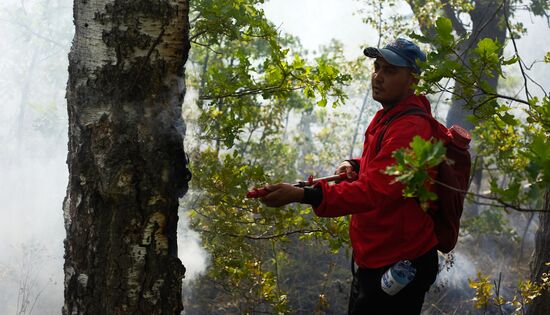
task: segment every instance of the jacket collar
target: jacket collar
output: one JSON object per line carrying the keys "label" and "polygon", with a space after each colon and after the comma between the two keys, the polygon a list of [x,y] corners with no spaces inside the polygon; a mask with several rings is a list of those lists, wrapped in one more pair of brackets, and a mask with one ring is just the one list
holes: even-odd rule
{"label": "jacket collar", "polygon": [[372,128],[376,128],[383,123],[388,119],[393,116],[399,113],[407,110],[413,107],[417,107],[421,109],[426,112],[430,116],[432,116],[431,111],[431,106],[427,98],[423,95],[411,95],[400,102],[390,109],[388,110],[382,109],[377,112],[374,117],[372,121]]}

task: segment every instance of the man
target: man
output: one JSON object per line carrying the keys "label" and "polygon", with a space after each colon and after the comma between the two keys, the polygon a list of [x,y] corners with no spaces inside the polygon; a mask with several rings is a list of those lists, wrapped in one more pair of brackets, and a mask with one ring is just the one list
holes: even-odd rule
{"label": "man", "polygon": [[[268,206],[279,207],[292,202],[311,204],[317,216],[330,217],[352,215],[349,230],[353,251],[353,259],[358,268],[354,274],[349,305],[349,314],[420,314],[425,294],[435,280],[438,270],[437,243],[433,221],[415,199],[402,197],[403,184],[395,183],[393,177],[383,173],[387,166],[396,163],[391,154],[397,149],[408,147],[414,136],[430,139],[433,135],[430,122],[424,116],[411,114],[397,115],[415,108],[420,109],[431,116],[430,104],[425,97],[415,95],[414,87],[418,82],[417,76],[420,72],[417,60],[425,61],[425,55],[415,43],[399,38],[380,49],[370,47],[364,50],[365,55],[375,59],[371,82],[374,99],[382,104],[383,109],[377,112],[366,131],[362,158],[343,162],[337,169],[337,173],[347,172],[349,180],[331,185],[324,181],[312,188],[298,188],[288,184],[266,185],[270,193],[261,199]],[[414,279],[394,296],[387,295],[381,288],[381,277],[390,267],[403,260],[409,260],[417,271]]]}

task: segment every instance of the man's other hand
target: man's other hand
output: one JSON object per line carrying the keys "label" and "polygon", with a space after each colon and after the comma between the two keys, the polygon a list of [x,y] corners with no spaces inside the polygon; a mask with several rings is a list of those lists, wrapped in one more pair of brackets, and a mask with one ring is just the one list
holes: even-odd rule
{"label": "man's other hand", "polygon": [[304,190],[301,188],[295,187],[289,184],[280,183],[282,184],[266,185],[265,188],[271,192],[259,200],[267,206],[272,207],[280,207],[293,202],[299,202],[303,200],[304,194]]}
{"label": "man's other hand", "polygon": [[334,175],[338,175],[346,172],[348,179],[352,181],[357,179],[358,177],[357,173],[354,169],[352,165],[349,161],[343,161],[337,168]]}

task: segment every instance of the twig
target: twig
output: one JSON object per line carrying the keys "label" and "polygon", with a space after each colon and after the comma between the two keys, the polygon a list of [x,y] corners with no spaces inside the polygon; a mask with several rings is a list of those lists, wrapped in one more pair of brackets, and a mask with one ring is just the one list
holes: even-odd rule
{"label": "twig", "polygon": [[205,29],[205,30],[200,31],[195,34],[194,34],[189,37],[189,41],[191,42],[194,42],[195,39],[200,36],[208,32],[209,31]]}
{"label": "twig", "polygon": [[[478,37],[480,36],[482,32],[492,21],[497,15],[497,13],[504,5],[505,0],[503,0],[501,4],[496,9],[493,13],[491,17],[486,20],[486,21],[479,29],[475,34],[473,38],[469,42],[468,47],[461,53],[464,54],[472,49],[473,45],[477,42]],[[480,20],[482,21],[486,19],[483,16]],[[472,38],[471,35],[470,38]],[[505,7],[504,10],[506,9]]]}
{"label": "twig", "polygon": [[353,137],[350,149],[349,158],[352,159],[353,157],[354,147],[357,139],[357,135],[359,130],[359,125],[361,124],[362,116],[368,102],[370,94],[370,88],[369,88],[363,100],[363,101],[358,118],[357,117],[357,122],[354,130]]}
{"label": "twig", "polygon": [[268,92],[290,92],[302,89],[306,86],[297,86],[289,88],[282,88],[286,80],[286,76],[284,76],[279,84],[275,86],[262,87],[254,88],[249,89],[238,92],[231,92],[223,94],[217,95],[203,95],[199,96],[199,100],[214,100],[221,99],[229,97],[240,97],[250,95],[254,95],[263,93]]}
{"label": "twig", "polygon": [[523,258],[523,254],[525,242],[525,239],[529,228],[533,219],[534,219],[535,213],[531,213],[528,220],[523,233],[521,242],[519,256],[518,260],[518,264],[522,262],[521,261]]}
{"label": "twig", "polygon": [[494,280],[495,286],[496,302],[499,308],[500,314],[503,315],[502,304],[501,306],[500,299],[500,288],[501,282],[502,272],[499,272],[499,274],[498,283],[495,279],[495,282]]}
{"label": "twig", "polygon": [[196,17],[192,18],[189,22],[190,25],[193,25],[201,16],[202,18],[202,12],[199,12]]}
{"label": "twig", "polygon": [[53,44],[62,48],[66,48],[68,44],[64,44],[57,41],[53,39],[47,37],[31,29],[29,26],[15,22],[5,19],[0,19],[0,21],[3,21],[20,27],[24,29],[29,33],[43,40]]}
{"label": "twig", "polygon": [[[306,230],[300,229],[302,230],[296,230],[282,233],[278,234],[268,235],[241,235],[230,233],[222,233],[225,235],[233,237],[250,239],[253,240],[269,240],[279,238],[296,234],[305,234],[322,232],[322,230],[320,229]],[[203,229],[202,231],[208,233],[214,233],[208,230]],[[215,233],[219,233],[220,232],[215,232]]]}
{"label": "twig", "polygon": [[[476,88],[477,88],[483,93],[479,95],[486,95],[492,97],[493,97],[493,99],[499,98],[508,100],[524,104],[529,106],[531,104],[526,100],[525,100],[510,96],[494,92],[490,92],[485,90],[481,87],[476,84]],[[454,96],[461,97],[464,101],[468,101],[468,98],[447,88],[443,88],[440,84],[438,86],[442,92],[443,91],[450,93]],[[475,97],[477,95],[475,95],[471,97]]]}
{"label": "twig", "polygon": [[[446,184],[437,180],[433,180],[433,182],[446,188],[468,195],[484,199],[495,201],[501,204],[500,207],[510,208],[522,212],[550,212],[550,211],[543,209],[533,209],[523,208],[519,206],[506,202],[499,198],[471,192],[459,189]],[[475,203],[483,205],[498,206],[498,205],[487,203],[475,202]]]}
{"label": "twig", "polygon": [[518,52],[517,46],[513,32],[510,26],[509,19],[508,14],[507,16],[506,10],[503,10],[506,24],[509,34],[510,32],[510,37],[512,41],[515,53],[515,56],[518,58],[520,70],[524,80],[524,87],[526,95],[527,100],[530,100],[532,97],[528,89],[527,80],[527,79],[524,68],[523,67],[522,60]]}
{"label": "twig", "polygon": [[[437,101],[434,107],[434,112],[438,112],[438,107],[444,94],[444,91],[441,91]],[[445,84],[443,88],[446,89],[447,89],[447,87],[450,82],[451,78],[448,78],[446,83]]]}
{"label": "twig", "polygon": [[211,45],[201,43],[194,41],[190,41],[190,43],[203,47],[204,47],[208,49],[218,55],[222,55],[224,54],[211,48]]}

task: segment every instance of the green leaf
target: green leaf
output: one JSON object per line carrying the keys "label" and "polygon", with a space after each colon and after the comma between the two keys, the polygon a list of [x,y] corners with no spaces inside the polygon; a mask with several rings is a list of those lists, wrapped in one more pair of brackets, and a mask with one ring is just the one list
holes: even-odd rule
{"label": "green leaf", "polygon": [[505,60],[503,61],[503,65],[510,65],[518,62],[519,58],[517,56],[513,56],[513,57],[507,60]]}
{"label": "green leaf", "polygon": [[396,163],[386,168],[385,173],[389,175],[396,176],[395,180],[404,184],[403,197],[413,197],[418,198],[423,207],[428,205],[427,201],[436,199],[437,195],[428,190],[429,184],[432,180],[428,171],[442,162],[445,157],[445,149],[444,144],[440,141],[433,142],[425,140],[418,136],[415,136],[410,143],[410,148],[396,150],[392,155],[395,159]]}
{"label": "green leaf", "polygon": [[519,120],[516,119],[515,116],[512,115],[508,113],[504,113],[503,115],[500,115],[500,118],[506,123],[512,126],[515,126],[519,124]]}
{"label": "green leaf", "polygon": [[452,22],[447,18],[443,17],[439,17],[436,22],[436,30],[439,35],[445,37],[445,36],[449,36],[452,32]]}
{"label": "green leaf", "polygon": [[441,46],[444,47],[450,46],[453,43],[454,39],[452,32],[453,31],[452,24],[449,18],[439,17],[436,22],[436,31],[438,35],[438,38],[434,40]]}
{"label": "green leaf", "polygon": [[489,38],[483,38],[483,39],[479,41],[476,48],[476,53],[477,51],[479,55],[487,54],[485,53],[491,53],[497,51],[499,48],[495,41],[493,39]]}

